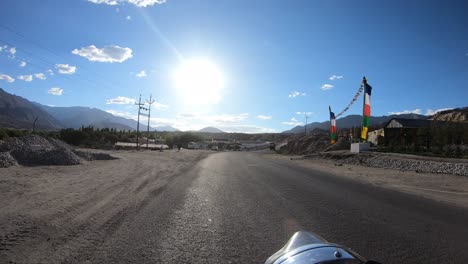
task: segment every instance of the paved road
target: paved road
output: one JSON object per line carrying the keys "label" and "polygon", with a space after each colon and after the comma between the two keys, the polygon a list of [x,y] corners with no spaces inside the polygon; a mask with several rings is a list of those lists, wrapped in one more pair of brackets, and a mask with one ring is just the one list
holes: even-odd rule
{"label": "paved road", "polygon": [[364,256],[388,263],[468,263],[468,214],[466,210],[414,196],[351,181],[304,168],[295,167],[294,163],[269,158],[257,153],[228,152],[214,154],[201,161],[192,169],[174,177],[164,189],[154,189],[152,197],[130,214],[124,214],[112,220],[111,227],[92,247],[74,248],[70,244],[70,254],[65,262],[70,263],[260,263],[282,246],[295,231],[303,229],[313,231],[333,242],[343,244],[352,248]]}

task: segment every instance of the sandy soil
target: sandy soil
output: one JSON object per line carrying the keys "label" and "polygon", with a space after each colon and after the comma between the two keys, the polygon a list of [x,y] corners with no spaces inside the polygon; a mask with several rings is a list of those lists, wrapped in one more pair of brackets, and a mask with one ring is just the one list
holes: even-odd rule
{"label": "sandy soil", "polygon": [[302,156],[292,156],[269,154],[269,158],[287,160],[300,166],[306,167],[333,174],[342,177],[349,178],[363,182],[412,194],[418,195],[435,200],[454,204],[468,208],[468,177],[446,174],[418,173],[414,171],[404,171],[388,169],[375,168],[363,166],[343,164],[335,161],[318,158],[314,158],[302,159]]}
{"label": "sandy soil", "polygon": [[119,158],[118,160],[85,162],[81,165],[67,166],[46,166],[28,167],[18,166],[0,169],[0,259],[9,259],[13,256],[22,263],[41,263],[40,257],[27,250],[34,248],[34,252],[39,252],[41,247],[48,250],[56,249],[49,254],[60,254],[58,258],[50,257],[67,263],[67,249],[86,242],[88,245],[90,239],[98,239],[112,232],[124,215],[132,214],[141,208],[153,197],[163,190],[168,183],[194,166],[197,162],[211,153],[207,151],[183,151],[179,152],[170,150],[165,152],[145,151],[138,153],[130,151],[115,151],[111,154]]}

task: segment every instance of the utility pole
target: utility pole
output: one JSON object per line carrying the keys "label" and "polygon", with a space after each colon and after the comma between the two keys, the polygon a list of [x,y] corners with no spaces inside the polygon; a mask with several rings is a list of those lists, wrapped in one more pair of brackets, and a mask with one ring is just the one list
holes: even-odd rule
{"label": "utility pole", "polygon": [[305,127],[304,125],[305,131],[305,136],[307,136],[307,128],[308,114],[306,111],[304,114],[306,122],[305,123]]}
{"label": "utility pole", "polygon": [[138,151],[139,149],[139,132],[140,116],[140,111],[142,108],[145,109],[141,106],[143,105],[145,105],[141,103],[141,93],[139,97],[139,102],[134,104],[138,106],[138,111],[137,126],[136,143],[136,147]]}
{"label": "utility pole", "polygon": [[146,148],[149,149],[149,135],[150,121],[151,105],[156,101],[152,99],[152,95],[150,95],[150,99],[146,101],[149,106],[148,109],[148,115],[147,132],[147,137]]}

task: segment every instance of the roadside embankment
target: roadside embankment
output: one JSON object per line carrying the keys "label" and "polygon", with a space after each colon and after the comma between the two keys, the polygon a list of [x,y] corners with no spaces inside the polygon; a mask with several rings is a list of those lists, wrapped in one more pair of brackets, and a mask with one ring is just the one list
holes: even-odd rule
{"label": "roadside embankment", "polygon": [[311,158],[318,157],[338,161],[341,163],[356,165],[361,165],[379,168],[413,171],[420,173],[427,173],[450,174],[464,176],[468,176],[468,161],[459,159],[448,159],[424,157],[411,155],[387,153],[376,153],[372,152],[360,153],[351,153],[348,151],[332,151],[330,152],[323,152],[313,155],[306,155],[305,158]]}

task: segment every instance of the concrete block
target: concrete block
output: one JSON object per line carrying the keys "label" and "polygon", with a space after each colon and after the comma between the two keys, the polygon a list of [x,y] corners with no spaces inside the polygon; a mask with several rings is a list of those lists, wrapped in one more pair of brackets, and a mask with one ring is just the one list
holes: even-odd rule
{"label": "concrete block", "polygon": [[366,151],[370,150],[370,143],[353,143],[352,142],[350,151],[353,153],[359,153],[363,151]]}

